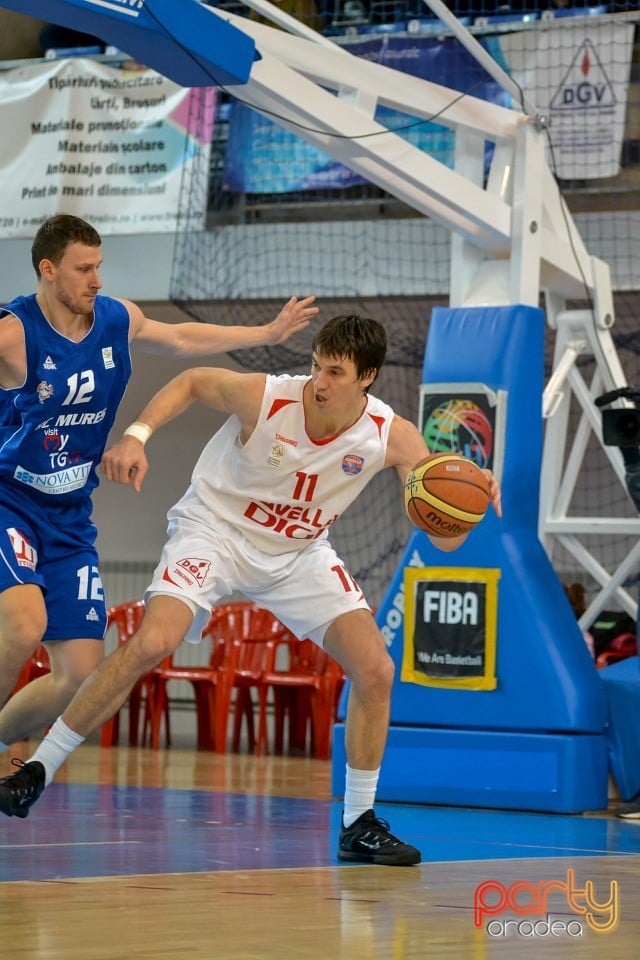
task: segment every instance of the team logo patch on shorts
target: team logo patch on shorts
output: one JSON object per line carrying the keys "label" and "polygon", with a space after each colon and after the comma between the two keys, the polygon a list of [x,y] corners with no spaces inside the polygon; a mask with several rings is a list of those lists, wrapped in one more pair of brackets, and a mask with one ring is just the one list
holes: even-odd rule
{"label": "team logo patch on shorts", "polygon": [[175,573],[184,577],[187,575],[188,582],[192,583],[195,582],[201,587],[204,583],[211,565],[210,561],[196,558],[185,558],[177,561]]}
{"label": "team logo patch on shorts", "polygon": [[356,475],[360,473],[364,465],[364,459],[358,455],[352,454],[348,454],[343,458],[342,465],[343,472],[348,475]]}
{"label": "team logo patch on shorts", "polygon": [[35,571],[38,559],[38,554],[36,550],[30,543],[25,534],[15,528],[7,528],[7,533],[11,542],[18,565]]}

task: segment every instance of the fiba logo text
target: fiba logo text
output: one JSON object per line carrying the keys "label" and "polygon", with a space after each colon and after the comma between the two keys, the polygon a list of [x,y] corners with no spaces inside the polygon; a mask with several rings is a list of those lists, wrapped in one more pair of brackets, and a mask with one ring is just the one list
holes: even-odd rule
{"label": "fiba logo text", "polygon": [[440,590],[426,589],[423,595],[423,618],[425,623],[429,624],[433,622],[450,625],[465,624],[476,626],[479,621],[479,598],[476,593],[468,591],[463,593],[449,590]]}
{"label": "fiba logo text", "polygon": [[[610,881],[608,893],[598,895],[592,880],[586,880],[584,887],[577,886],[574,869],[568,868],[565,880],[558,879],[537,882],[518,880],[507,886],[496,880],[485,880],[476,888],[474,896],[474,926],[481,927],[486,921],[486,933],[493,938],[505,937],[511,934],[532,938],[538,937],[583,936],[586,928],[599,933],[609,933],[616,927],[618,920],[618,881]],[[576,915],[576,919],[553,919],[553,914],[560,912],[551,905],[560,898],[564,900],[562,908],[568,907]],[[518,920],[502,918],[503,913],[517,915]]]}

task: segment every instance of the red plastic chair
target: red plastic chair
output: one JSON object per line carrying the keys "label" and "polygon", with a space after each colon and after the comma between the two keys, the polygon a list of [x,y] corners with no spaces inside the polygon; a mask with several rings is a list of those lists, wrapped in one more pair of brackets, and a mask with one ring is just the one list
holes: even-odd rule
{"label": "red plastic chair", "polygon": [[[320,759],[329,759],[331,751],[331,739],[339,694],[346,676],[340,665],[321,648],[309,639],[299,640],[290,633],[279,642],[270,644],[268,662],[262,675],[259,691],[259,726],[257,754],[268,750],[267,717],[267,705],[270,689],[273,695],[274,715],[274,752],[283,752],[285,718],[289,719],[289,749],[306,750],[307,729],[310,725],[311,750]],[[277,660],[283,649],[289,662],[278,667]]]}
{"label": "red plastic chair", "polygon": [[[107,631],[111,628],[115,628],[117,632],[118,645],[127,642],[138,629],[143,618],[145,609],[143,601],[139,600],[133,600],[124,602],[109,609],[107,613]],[[128,698],[129,720],[128,741],[130,746],[136,746],[141,742],[140,735],[140,720],[143,707],[147,710],[150,682],[150,674],[137,681]],[[110,747],[119,744],[119,711],[101,726],[101,747]]]}
{"label": "red plastic chair", "polygon": [[209,638],[212,646],[209,664],[202,666],[180,666],[175,664],[173,657],[168,657],[152,671],[151,745],[157,749],[160,742],[162,714],[169,710],[168,683],[172,680],[188,681],[193,686],[197,720],[197,748],[226,753],[229,718],[233,707],[233,694],[236,689],[232,748],[238,750],[243,718],[247,721],[250,748],[254,749],[255,741],[251,689],[259,683],[265,664],[267,641],[281,634],[283,627],[268,610],[247,601],[236,601],[214,607],[209,623],[203,632],[203,638]]}
{"label": "red plastic chair", "polygon": [[290,635],[279,620],[268,610],[258,605],[249,605],[248,611],[244,611],[238,654],[238,660],[235,667],[233,687],[235,691],[235,702],[233,708],[233,725],[232,750],[239,751],[243,720],[246,724],[249,751],[255,751],[257,743],[254,716],[254,690],[259,691],[265,669],[270,659],[270,651],[274,643]]}
{"label": "red plastic chair", "polygon": [[638,654],[638,640],[635,633],[627,632],[621,634],[613,639],[608,645],[597,657],[595,662],[598,670],[627,658]]}
{"label": "red plastic chair", "polygon": [[236,652],[231,645],[214,639],[209,663],[201,667],[175,665],[173,655],[166,657],[151,673],[152,679],[150,701],[150,709],[148,715],[151,748],[158,749],[160,745],[162,719],[165,718],[165,741],[167,746],[171,745],[170,724],[170,700],[168,694],[169,681],[185,681],[191,683],[194,692],[197,722],[197,749],[214,750],[216,741],[215,733],[224,722],[225,732],[231,694],[227,689],[227,676],[232,674]]}
{"label": "red plastic chair", "polygon": [[11,696],[16,694],[20,690],[32,681],[37,679],[50,673],[51,671],[49,656],[45,646],[41,643],[23,667],[12,691]]}
{"label": "red plastic chair", "polygon": [[11,695],[14,694],[33,680],[50,673],[50,663],[48,653],[45,646],[41,643],[23,667],[17,680]]}

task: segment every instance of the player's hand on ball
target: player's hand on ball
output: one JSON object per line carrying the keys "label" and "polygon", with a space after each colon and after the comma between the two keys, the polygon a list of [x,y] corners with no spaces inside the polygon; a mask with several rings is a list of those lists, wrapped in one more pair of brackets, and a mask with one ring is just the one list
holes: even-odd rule
{"label": "player's hand on ball", "polygon": [[483,469],[482,472],[485,476],[489,484],[489,489],[491,502],[497,516],[502,517],[501,498],[501,492],[499,484],[496,478],[491,471],[487,469]]}

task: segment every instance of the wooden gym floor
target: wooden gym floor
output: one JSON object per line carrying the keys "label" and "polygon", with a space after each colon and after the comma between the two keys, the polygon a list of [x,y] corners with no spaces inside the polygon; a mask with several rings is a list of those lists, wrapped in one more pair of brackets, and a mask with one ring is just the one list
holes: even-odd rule
{"label": "wooden gym floor", "polygon": [[[186,749],[101,749],[88,743],[75,752],[25,820],[0,817],[0,934],[4,955],[13,960],[171,960],[182,957],[198,960],[374,960],[536,958],[595,960],[637,957],[640,940],[640,823],[617,820],[611,812],[571,816],[379,803],[377,811],[400,837],[421,847],[425,861],[418,867],[397,868],[340,864],[335,856],[341,806],[330,794],[330,764],[310,758],[255,758],[246,754],[215,755]],[[497,910],[473,924],[476,899]],[[592,884],[593,918],[586,914],[584,890]],[[0,776],[11,770],[8,753],[0,757]],[[29,757],[28,746],[21,744],[17,755]],[[593,929],[610,921],[609,933]],[[501,911],[498,898],[510,897]],[[489,890],[478,885],[496,880]]]}

